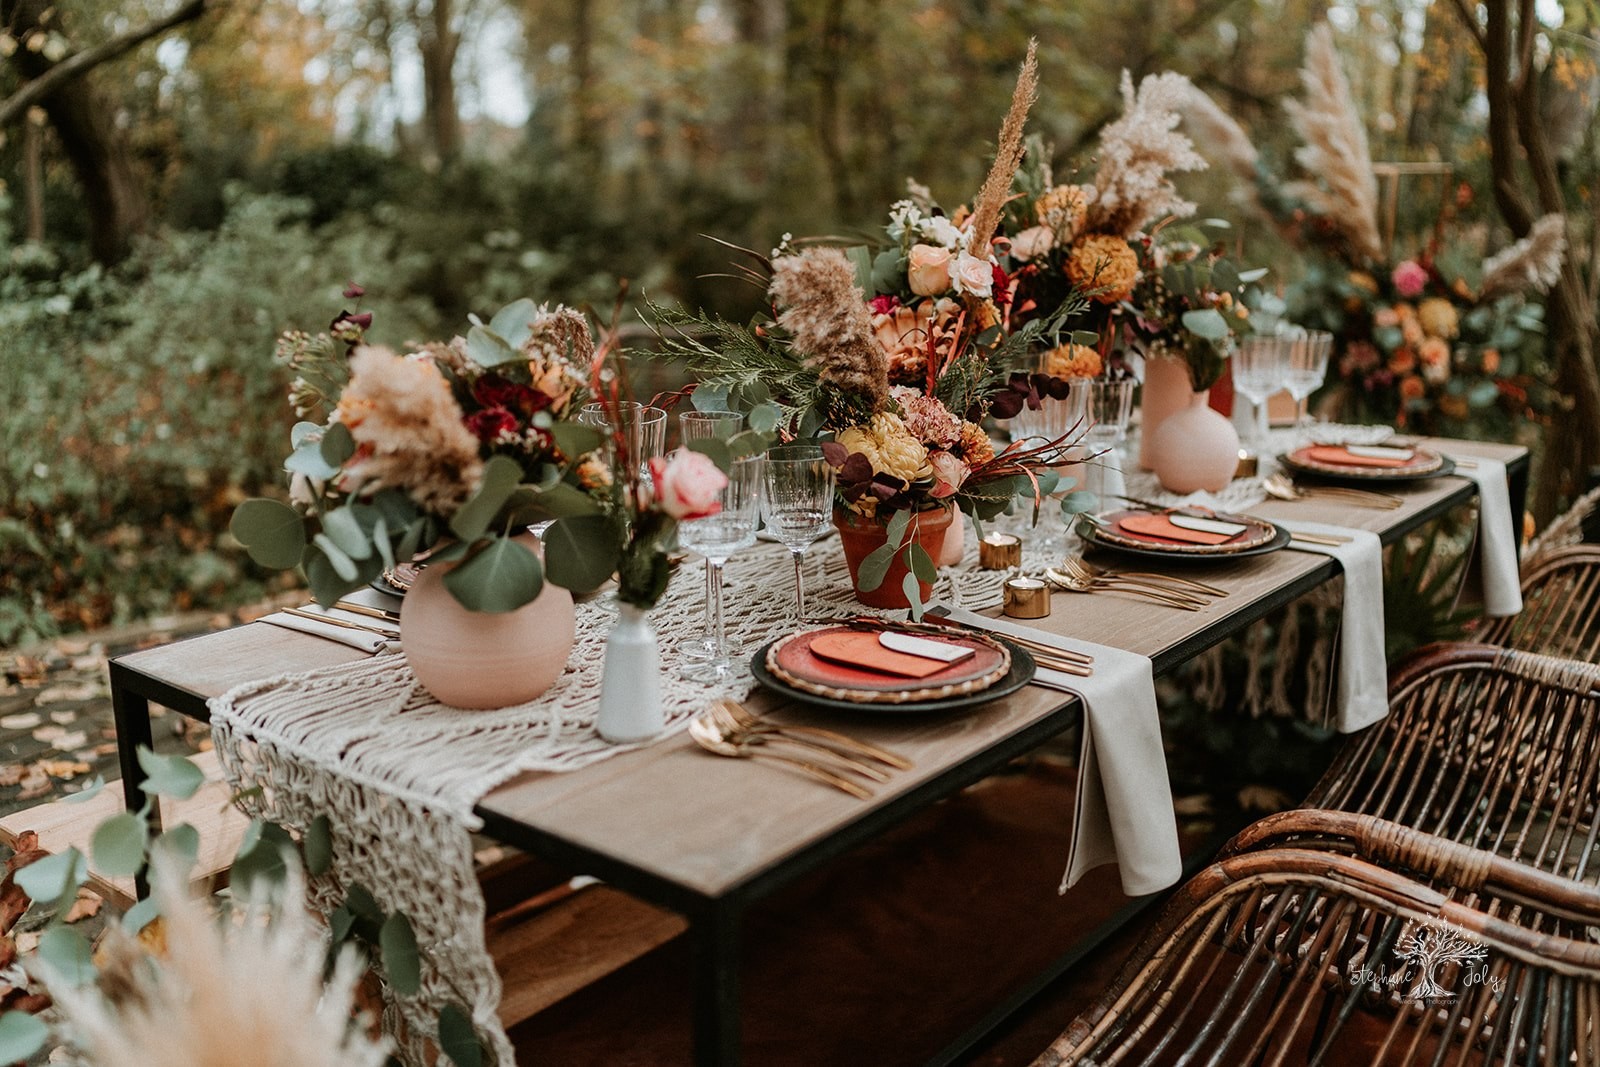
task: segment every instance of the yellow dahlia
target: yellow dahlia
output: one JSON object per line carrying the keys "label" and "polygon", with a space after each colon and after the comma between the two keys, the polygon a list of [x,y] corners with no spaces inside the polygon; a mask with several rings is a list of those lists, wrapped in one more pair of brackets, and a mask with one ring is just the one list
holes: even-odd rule
{"label": "yellow dahlia", "polygon": [[1044,373],[1060,379],[1080,379],[1097,377],[1102,371],[1102,358],[1094,348],[1069,342],[1051,350],[1045,355],[1041,369]]}
{"label": "yellow dahlia", "polygon": [[1431,338],[1454,339],[1459,334],[1459,321],[1456,309],[1448,300],[1441,298],[1430,298],[1421,302],[1417,311],[1418,318],[1425,334]]}
{"label": "yellow dahlia", "polygon": [[851,453],[861,453],[869,460],[875,472],[891,475],[908,483],[931,476],[927,450],[911,433],[898,415],[888,412],[881,412],[874,415],[868,423],[851,427],[838,434],[837,441]]}
{"label": "yellow dahlia", "polygon": [[1130,297],[1139,276],[1138,259],[1132,248],[1120,237],[1102,234],[1092,234],[1079,239],[1073,245],[1065,265],[1065,271],[1070,281],[1081,289],[1096,290],[1093,299],[1102,304],[1115,304]]}
{"label": "yellow dahlia", "polygon": [[959,449],[964,460],[970,467],[978,467],[992,460],[995,455],[993,444],[988,435],[978,424],[971,422],[963,422],[960,429]]}

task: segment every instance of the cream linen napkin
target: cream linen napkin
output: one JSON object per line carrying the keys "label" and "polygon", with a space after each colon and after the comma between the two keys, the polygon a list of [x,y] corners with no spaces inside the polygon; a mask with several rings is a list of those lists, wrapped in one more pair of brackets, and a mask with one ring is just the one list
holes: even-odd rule
{"label": "cream linen napkin", "polygon": [[1144,656],[1076,639],[1067,639],[1005,619],[992,619],[958,608],[950,608],[946,617],[963,624],[1093,656],[1093,676],[1085,678],[1040,668],[1034,683],[1075,695],[1084,703],[1084,715],[1072,843],[1060,890],[1063,894],[1089,870],[1107,863],[1118,864],[1124,893],[1130,896],[1145,896],[1177,883],[1182,874],[1182,861],[1154,689],[1151,661]]}
{"label": "cream linen napkin", "polygon": [[1506,466],[1503,461],[1464,455],[1460,459],[1475,464],[1473,468],[1457,468],[1455,474],[1472,479],[1477,485],[1479,498],[1478,541],[1486,615],[1493,617],[1517,615],[1523,608],[1521,589],[1515,518],[1511,513]]}
{"label": "cream linen napkin", "polygon": [[1293,532],[1351,538],[1348,543],[1330,546],[1294,541],[1291,548],[1330,556],[1340,563],[1344,573],[1344,590],[1340,634],[1340,655],[1335,725],[1340,732],[1354,732],[1386,717],[1389,712],[1386,662],[1382,546],[1378,535],[1369,531],[1310,522],[1273,519]]}
{"label": "cream linen napkin", "polygon": [[[398,647],[398,629],[392,638],[379,633],[348,628],[281,612],[262,617],[256,621],[324,638],[370,653],[383,651],[391,646]],[[340,613],[325,612],[313,605],[300,609],[316,614],[326,614],[338,618],[345,618]],[[361,620],[362,625],[383,625],[376,620],[367,620],[363,617],[351,615],[349,621]]]}

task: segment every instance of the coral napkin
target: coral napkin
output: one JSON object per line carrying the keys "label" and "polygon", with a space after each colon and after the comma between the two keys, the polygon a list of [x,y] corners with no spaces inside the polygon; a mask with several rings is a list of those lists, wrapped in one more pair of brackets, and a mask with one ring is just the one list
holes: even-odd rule
{"label": "coral napkin", "polygon": [[1319,534],[1350,539],[1347,543],[1331,546],[1295,541],[1289,546],[1298,550],[1327,555],[1339,561],[1344,573],[1344,595],[1340,632],[1340,652],[1335,727],[1342,732],[1354,732],[1382,719],[1389,713],[1385,648],[1385,623],[1381,540],[1370,531],[1303,521],[1274,520],[1294,533]]}
{"label": "coral napkin", "polygon": [[1085,678],[1040,668],[1033,683],[1076,695],[1085,705],[1072,843],[1060,890],[1063,894],[1089,870],[1108,863],[1118,864],[1124,892],[1130,896],[1149,895],[1176,883],[1182,875],[1182,863],[1155,694],[1151,661],[1144,656],[1076,639],[1069,639],[1007,620],[987,618],[962,609],[949,608],[945,616],[959,623],[1093,656],[1093,676]]}

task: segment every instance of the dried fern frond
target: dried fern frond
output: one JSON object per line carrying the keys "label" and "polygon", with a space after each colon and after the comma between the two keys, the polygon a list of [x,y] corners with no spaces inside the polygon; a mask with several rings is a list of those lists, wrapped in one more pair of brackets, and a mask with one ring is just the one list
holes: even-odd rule
{"label": "dried fern frond", "polygon": [[1552,212],[1535,221],[1526,237],[1484,261],[1479,299],[1487,299],[1522,292],[1545,292],[1558,280],[1567,242],[1564,215]]}
{"label": "dried fern frond", "polygon": [[1310,32],[1301,78],[1306,99],[1286,102],[1285,107],[1303,144],[1295,152],[1296,161],[1316,179],[1292,183],[1287,189],[1335,227],[1358,258],[1380,262],[1385,254],[1378,225],[1377,188],[1367,137],[1337,53],[1331,28],[1324,22]]}
{"label": "dried fern frond", "polygon": [[777,324],[790,335],[793,349],[818,374],[822,382],[848,394],[861,397],[870,410],[880,410],[888,401],[888,356],[876,340],[865,296],[856,282],[855,270],[845,253],[836,248],[818,247],[775,259],[768,293],[778,311]]}
{"label": "dried fern frond", "polygon": [[1030,110],[1037,98],[1037,41],[1031,39],[1014,90],[1010,106],[999,131],[995,160],[974,203],[973,217],[967,251],[971,255],[987,259],[991,241],[997,229],[1008,194],[1024,153],[1023,130]]}
{"label": "dried fern frond", "polygon": [[1208,162],[1195,150],[1191,139],[1176,130],[1191,96],[1192,85],[1184,76],[1170,72],[1144,77],[1136,92],[1129,72],[1122,72],[1123,115],[1105,127],[1100,136],[1100,151],[1095,183],[1097,195],[1088,212],[1087,232],[1130,237],[1152,222],[1165,217],[1182,217],[1194,213],[1195,205],[1179,196],[1169,177],[1172,173],[1205,170]]}

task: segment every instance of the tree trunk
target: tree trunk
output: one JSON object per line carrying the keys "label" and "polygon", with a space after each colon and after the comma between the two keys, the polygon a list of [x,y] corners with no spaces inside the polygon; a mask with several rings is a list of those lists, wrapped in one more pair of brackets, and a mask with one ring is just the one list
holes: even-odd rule
{"label": "tree trunk", "polygon": [[39,122],[30,114],[24,124],[23,161],[24,192],[27,218],[25,235],[27,240],[33,242],[43,242],[45,235],[43,199],[43,176],[42,157],[43,125],[44,117],[41,112]]}
{"label": "tree trunk", "polygon": [[448,163],[459,156],[462,143],[462,129],[457,101],[454,67],[461,39],[453,27],[454,0],[433,0],[431,15],[418,20],[419,40],[424,76],[424,105],[425,123],[431,148],[441,163]]}

